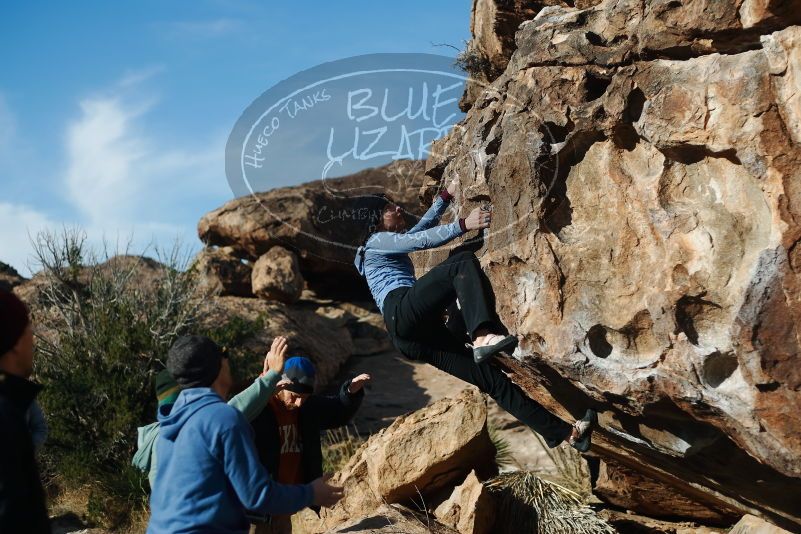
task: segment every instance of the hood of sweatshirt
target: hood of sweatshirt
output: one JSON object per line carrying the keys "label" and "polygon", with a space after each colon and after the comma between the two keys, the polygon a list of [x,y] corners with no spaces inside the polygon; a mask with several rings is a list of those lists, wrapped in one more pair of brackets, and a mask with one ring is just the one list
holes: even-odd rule
{"label": "hood of sweatshirt", "polygon": [[213,390],[207,387],[201,388],[192,388],[181,391],[175,403],[171,405],[166,405],[159,408],[158,413],[158,420],[160,424],[160,433],[162,437],[174,442],[182,428],[193,414],[204,407],[216,403],[224,403],[223,399]]}
{"label": "hood of sweatshirt", "polygon": [[360,275],[364,276],[365,273],[364,266],[365,247],[363,246],[358,247],[354,261],[355,266]]}

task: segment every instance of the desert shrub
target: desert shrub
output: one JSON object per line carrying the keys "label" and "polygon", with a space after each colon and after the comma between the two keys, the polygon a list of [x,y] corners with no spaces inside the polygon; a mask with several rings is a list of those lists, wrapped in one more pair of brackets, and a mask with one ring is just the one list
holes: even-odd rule
{"label": "desert shrub", "polygon": [[243,385],[251,381],[262,372],[264,353],[255,358],[253,352],[246,347],[247,342],[255,337],[265,327],[265,319],[263,315],[259,315],[254,321],[240,316],[232,316],[226,322],[199,330],[199,333],[208,337],[214,341],[225,350],[230,360],[230,366],[235,384]]}
{"label": "desert shrub", "polygon": [[467,41],[463,50],[459,52],[455,59],[455,65],[460,69],[468,74],[472,77],[488,80],[494,79],[498,74],[495,69],[490,60],[485,54],[478,50]]}
{"label": "desert shrub", "polygon": [[36,288],[32,310],[37,342],[35,377],[46,386],[39,398],[51,429],[43,457],[46,474],[63,489],[88,487],[90,491],[88,511],[92,520],[108,526],[124,523],[130,513],[146,504],[146,476],[129,465],[137,444],[137,427],[155,419],[153,376],[163,368],[168,349],[175,338],[188,330],[195,323],[200,297],[194,277],[185,271],[186,259],[179,247],[159,256],[161,263],[142,257],[110,254],[106,246],[100,255],[90,250],[81,231],[73,229],[55,233],[39,233],[34,242],[36,259],[41,269],[35,278]]}
{"label": "desert shrub", "polygon": [[323,469],[324,473],[332,473],[337,471],[345,465],[366,440],[359,435],[355,430],[353,434],[347,426],[345,426],[331,430],[327,430],[322,439]]}

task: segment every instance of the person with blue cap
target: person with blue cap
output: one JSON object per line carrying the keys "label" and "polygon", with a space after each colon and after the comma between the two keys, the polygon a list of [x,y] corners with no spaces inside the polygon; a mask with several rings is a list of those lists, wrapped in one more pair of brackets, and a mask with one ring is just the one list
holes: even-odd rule
{"label": "person with blue cap", "polygon": [[[314,395],[316,369],[311,360],[305,357],[296,356],[286,360],[279,391],[274,394],[267,406],[252,423],[254,429],[257,449],[262,463],[280,484],[304,484],[323,476],[323,460],[320,431],[346,425],[356,413],[364,396],[364,385],[371,380],[370,374],[361,374],[343,383],[335,396]],[[256,525],[255,534],[275,534],[291,532],[291,516],[287,514],[277,514],[269,516],[253,514],[251,518]]]}
{"label": "person with blue cap", "polygon": [[[277,336],[273,341],[270,349],[264,359],[262,373],[247,388],[230,399],[227,403],[243,414],[249,423],[265,408],[267,402],[277,389],[282,376],[289,340],[283,336]],[[161,424],[157,421],[138,428],[137,450],[131,464],[147,473],[151,488],[154,486],[157,470],[157,443]],[[155,389],[159,412],[167,414],[176,401],[182,388],[166,368],[155,376]]]}
{"label": "person with blue cap", "polygon": [[177,339],[169,351],[166,368],[181,389],[173,405],[161,405],[158,415],[160,430],[156,446],[158,450],[157,469],[150,501],[151,515],[147,534],[212,533],[246,534],[249,528],[246,509],[261,514],[290,514],[308,506],[332,506],[343,496],[342,489],[331,485],[323,478],[296,484],[278,484],[259,460],[253,439],[253,434],[243,413],[225,402],[232,384],[228,359],[224,351],[211,340],[202,336],[184,336]]}

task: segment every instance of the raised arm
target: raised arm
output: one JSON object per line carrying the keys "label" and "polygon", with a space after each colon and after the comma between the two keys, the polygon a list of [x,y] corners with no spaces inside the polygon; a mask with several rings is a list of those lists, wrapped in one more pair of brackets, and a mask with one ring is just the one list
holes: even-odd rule
{"label": "raised arm", "polygon": [[390,232],[377,232],[367,242],[365,250],[380,254],[398,254],[434,248],[445,244],[462,235],[467,230],[462,227],[463,222],[457,221],[421,231],[400,233]]}
{"label": "raised arm", "polygon": [[360,406],[364,397],[363,385],[372,378],[367,374],[362,374],[343,383],[337,395],[331,396],[312,396],[307,403],[307,412],[315,412],[321,430],[337,428],[348,424]]}
{"label": "raised arm", "polygon": [[268,371],[267,373],[259,377],[248,387],[230,400],[229,404],[244,415],[248,422],[252,422],[261,412],[267,404],[270,398],[273,394],[282,375],[273,371]]}
{"label": "raised arm", "polygon": [[415,225],[409,230],[409,233],[419,232],[430,228],[438,223],[440,219],[447,209],[453,197],[447,189],[443,189],[435,198],[431,206]]}
{"label": "raised arm", "polygon": [[248,422],[252,422],[262,411],[273,394],[280,379],[286,357],[288,342],[284,336],[277,336],[273,341],[270,350],[264,359],[262,375],[255,380],[253,384],[230,400],[229,404],[242,413]]}

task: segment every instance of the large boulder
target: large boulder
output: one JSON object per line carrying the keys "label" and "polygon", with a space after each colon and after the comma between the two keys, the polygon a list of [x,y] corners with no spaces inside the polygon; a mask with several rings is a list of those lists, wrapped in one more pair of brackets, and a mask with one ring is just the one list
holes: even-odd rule
{"label": "large boulder", "polygon": [[255,260],[276,245],[289,249],[297,254],[301,271],[310,286],[318,290],[341,294],[365,293],[367,287],[353,266],[355,251],[364,238],[376,200],[375,195],[383,193],[389,195],[407,210],[410,218],[418,217],[424,213],[425,207],[420,203],[417,192],[425,180],[422,161],[397,161],[380,168],[368,169],[345,177],[311,182],[297,186],[280,188],[235,199],[202,217],[198,224],[199,238],[208,245],[232,246],[241,258]]}
{"label": "large boulder", "polygon": [[436,508],[434,512],[435,517],[443,524],[454,528],[461,534],[490,534],[493,530],[496,509],[495,502],[489,491],[476,476],[475,472],[471,471],[462,484],[456,487],[450,497]]}
{"label": "large boulder", "polygon": [[391,425],[370,438],[332,479],[332,483],[344,487],[345,496],[335,507],[323,509],[319,530],[326,530],[339,525],[350,519],[375,510],[385,503],[403,503],[415,498],[425,500],[439,491],[462,480],[473,468],[487,476],[494,468],[494,449],[487,430],[487,412],[484,398],[475,388],[464,389],[457,397],[442,399],[425,408],[399,418]]}
{"label": "large boulder", "polygon": [[700,503],[687,494],[678,491],[672,487],[612,460],[601,461],[598,479],[594,487],[594,494],[604,501],[621,509],[634,510],[651,518],[678,519],[691,519],[705,523],[723,526],[731,525],[739,517],[735,509],[724,507],[713,507]]}
{"label": "large boulder", "polygon": [[383,504],[376,510],[366,514],[361,514],[342,525],[327,531],[325,534],[349,533],[364,534],[457,534],[455,530],[439,523],[424,514],[416,513],[409,509],[396,504]]}
{"label": "large boulder", "polygon": [[227,295],[247,297],[254,295],[251,288],[251,274],[252,268],[249,263],[239,258],[232,247],[220,247],[218,248],[204,248],[195,258],[193,266],[200,278],[201,283],[211,292],[223,296]]}
{"label": "large boulder", "polygon": [[780,528],[757,517],[750,515],[744,515],[732,528],[729,532],[729,534],[790,534],[787,530]]}
{"label": "large boulder", "polygon": [[294,253],[280,246],[274,246],[257,260],[253,266],[251,279],[253,293],[260,298],[270,300],[275,300],[289,304],[296,302],[301,296],[304,285],[304,280],[299,268],[298,259]]}
{"label": "large boulder", "polygon": [[[523,338],[516,358],[500,361],[527,393],[567,420],[581,415],[588,404],[600,409],[603,429],[594,441],[597,452],[712,509],[759,515],[801,529],[801,347],[801,169],[801,27],[792,25],[801,13],[794,2],[739,2],[606,0],[588,9],[547,6],[516,32],[516,50],[503,74],[479,97],[461,125],[433,146],[426,168],[434,180],[463,177],[456,199],[463,213],[490,198],[494,206],[494,223],[479,256],[496,291],[498,311],[507,326]],[[417,255],[416,265],[422,273],[444,256],[443,252]]]}

